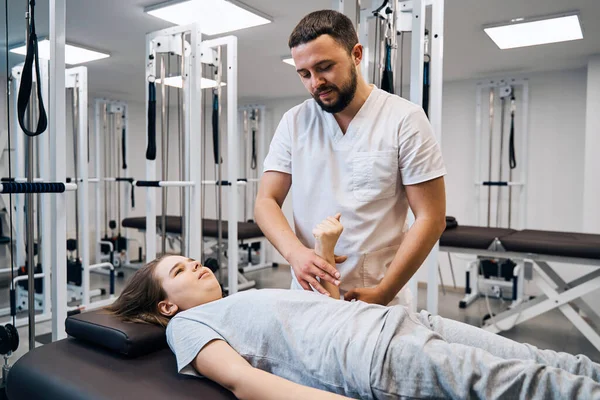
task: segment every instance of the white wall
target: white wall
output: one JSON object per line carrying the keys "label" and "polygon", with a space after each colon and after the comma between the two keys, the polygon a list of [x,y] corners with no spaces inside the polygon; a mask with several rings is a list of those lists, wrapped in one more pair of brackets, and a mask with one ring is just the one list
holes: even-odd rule
{"label": "white wall", "polygon": [[600,203],[600,159],[597,154],[600,150],[600,55],[594,57],[589,61],[588,68],[588,86],[586,110],[585,158],[585,168],[584,181],[585,185],[584,198],[584,203],[582,208],[583,232],[598,232],[600,225],[600,210],[598,206]]}

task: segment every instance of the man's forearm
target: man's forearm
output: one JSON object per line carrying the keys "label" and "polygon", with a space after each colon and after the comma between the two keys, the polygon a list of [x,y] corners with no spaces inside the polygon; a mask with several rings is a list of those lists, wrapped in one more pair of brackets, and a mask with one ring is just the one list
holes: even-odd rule
{"label": "man's forearm", "polygon": [[422,264],[441,235],[445,227],[445,219],[443,222],[432,219],[417,219],[407,233],[392,262],[379,286],[383,293],[385,293],[387,302],[391,301],[396,295],[408,282]]}
{"label": "man's forearm", "polygon": [[299,246],[303,246],[292,230],[280,207],[274,199],[258,199],[255,208],[255,219],[261,230],[266,237],[285,259],[289,261],[289,257],[293,250]]}

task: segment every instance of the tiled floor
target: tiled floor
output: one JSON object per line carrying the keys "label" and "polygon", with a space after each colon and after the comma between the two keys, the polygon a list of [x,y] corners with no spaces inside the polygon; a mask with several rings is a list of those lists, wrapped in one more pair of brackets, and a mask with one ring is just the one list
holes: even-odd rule
{"label": "tiled floor", "polygon": [[[542,348],[546,348],[576,354],[585,354],[596,362],[600,362],[600,352],[557,310],[542,315],[515,327],[511,331],[500,333],[504,336],[520,342],[526,342]],[[488,313],[487,308],[483,299],[478,300],[466,309],[459,309],[458,304],[463,294],[448,291],[445,295],[440,291],[439,298],[439,313],[444,317],[453,319],[474,325],[479,325],[483,316]],[[290,280],[290,270],[288,266],[283,265],[275,268],[269,268],[246,274],[247,278],[257,282],[257,288],[288,288]],[[20,347],[12,356],[9,361],[10,365],[28,351],[28,331],[27,327],[18,328],[20,337]],[[108,287],[108,276],[92,274],[92,288]],[[51,332],[51,321],[36,324],[35,332],[37,336]],[[132,274],[133,270],[125,269],[125,277],[117,279],[116,286],[117,294],[122,288],[127,278]],[[0,308],[8,305],[8,290],[0,287]],[[418,297],[418,310],[424,308],[426,303],[426,292],[420,289]],[[499,301],[490,299],[491,306],[494,311],[500,310],[504,306]],[[24,314],[19,317],[25,317],[28,315]]]}

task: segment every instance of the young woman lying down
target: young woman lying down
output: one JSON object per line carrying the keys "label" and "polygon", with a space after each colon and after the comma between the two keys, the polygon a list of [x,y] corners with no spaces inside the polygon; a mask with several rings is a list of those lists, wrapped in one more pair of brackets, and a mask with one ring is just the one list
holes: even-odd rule
{"label": "young woman lying down", "polygon": [[[359,302],[342,301],[313,292],[270,289],[245,291],[223,298],[219,283],[211,271],[194,260],[179,256],[167,256],[151,262],[136,272],[119,298],[109,309],[123,320],[165,325],[168,343],[176,357],[178,372],[206,377],[229,389],[240,399],[339,399],[344,398],[379,399],[416,398],[457,399],[477,398],[494,399],[600,399],[600,366],[586,357],[538,349],[530,345],[518,343],[466,324],[432,315],[426,312],[412,313],[400,306],[387,307]],[[315,228],[318,252],[330,260],[342,227],[337,218],[330,218]]]}

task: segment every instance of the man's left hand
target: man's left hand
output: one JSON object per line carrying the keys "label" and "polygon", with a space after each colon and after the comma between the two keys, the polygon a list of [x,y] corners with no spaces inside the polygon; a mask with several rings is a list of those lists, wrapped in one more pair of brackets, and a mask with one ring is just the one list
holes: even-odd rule
{"label": "man's left hand", "polygon": [[370,288],[356,288],[350,290],[344,294],[344,301],[351,301],[354,299],[358,301],[362,301],[367,303],[374,304],[387,305],[389,302],[386,294],[380,288],[376,287]]}

